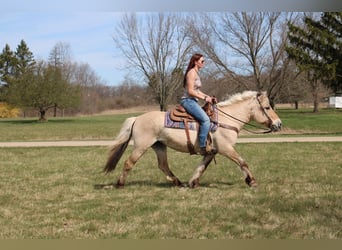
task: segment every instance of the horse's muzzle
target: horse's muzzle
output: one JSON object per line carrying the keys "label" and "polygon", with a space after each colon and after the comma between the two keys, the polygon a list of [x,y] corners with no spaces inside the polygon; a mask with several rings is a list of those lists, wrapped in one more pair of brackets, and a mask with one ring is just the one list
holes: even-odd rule
{"label": "horse's muzzle", "polygon": [[281,120],[275,120],[277,121],[273,122],[270,128],[272,132],[280,131],[282,127],[282,123]]}

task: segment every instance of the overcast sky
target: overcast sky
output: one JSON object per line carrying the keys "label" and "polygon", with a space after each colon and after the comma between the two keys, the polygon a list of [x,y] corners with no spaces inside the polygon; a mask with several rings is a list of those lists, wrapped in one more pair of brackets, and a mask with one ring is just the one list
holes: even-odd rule
{"label": "overcast sky", "polygon": [[255,11],[265,10],[272,11],[278,10],[289,11],[309,11],[340,10],[342,1],[326,0],[312,0],[308,1],[296,0],[279,1],[273,0],[198,0],[194,1],[174,0],[170,1],[156,0],[63,0],[56,1],[40,0],[24,1],[20,0],[0,0],[0,51],[4,48],[5,44],[9,44],[13,52],[23,38],[36,59],[47,59],[52,48],[59,42],[64,42],[70,44],[73,61],[88,63],[95,72],[108,84],[113,85],[120,84],[128,72],[122,69],[124,62],[112,39],[117,22],[121,19],[121,13],[125,12],[158,11]]}

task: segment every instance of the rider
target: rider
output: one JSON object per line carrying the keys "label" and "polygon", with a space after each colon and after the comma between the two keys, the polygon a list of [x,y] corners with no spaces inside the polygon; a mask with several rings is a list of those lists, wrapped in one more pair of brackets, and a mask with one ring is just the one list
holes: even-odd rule
{"label": "rider", "polygon": [[200,89],[202,85],[198,72],[204,65],[204,59],[203,55],[196,53],[191,58],[184,76],[183,85],[184,89],[184,93],[180,102],[185,109],[190,114],[198,121],[200,125],[198,137],[199,138],[200,154],[203,155],[211,154],[212,153],[211,149],[207,148],[206,143],[207,137],[209,132],[210,124],[210,120],[208,116],[199,104],[198,101],[199,99],[208,102],[212,103],[213,98],[206,94],[201,91]]}

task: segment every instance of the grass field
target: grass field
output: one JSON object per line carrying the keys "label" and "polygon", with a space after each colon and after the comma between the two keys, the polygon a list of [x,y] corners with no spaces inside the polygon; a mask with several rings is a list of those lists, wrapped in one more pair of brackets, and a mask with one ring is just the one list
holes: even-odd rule
{"label": "grass field", "polygon": [[[108,153],[108,147],[71,147],[31,148],[0,148],[0,239],[196,239],[341,239],[342,203],[341,171],[342,167],[341,149],[342,143],[312,143],[240,144],[235,147],[247,161],[259,185],[256,189],[249,189],[244,182],[240,170],[227,159],[217,155],[217,164],[211,164],[201,180],[201,185],[198,189],[172,188],[156,165],[156,158],[152,151],[147,152],[133,170],[127,180],[127,186],[121,190],[113,188],[112,183],[116,181],[122,169],[122,160],[114,172],[107,176],[101,172]],[[119,115],[51,119],[46,123],[39,123],[34,119],[8,119],[0,120],[0,141],[69,140],[113,139],[125,118],[136,114],[117,114]],[[278,110],[286,131],[299,133],[306,135],[342,135],[342,110],[326,109],[317,115],[305,110]],[[182,181],[187,181],[192,175],[195,166],[200,159],[198,156],[191,156],[170,150],[168,154],[171,168]],[[123,158],[130,152],[130,145]]]}
{"label": "grass field", "polygon": [[37,122],[37,118],[4,119],[0,120],[0,141],[15,141],[48,140],[81,140],[88,139],[86,140],[99,139],[113,139],[126,117],[137,115],[135,114],[118,114],[120,115],[104,116],[72,117],[60,118],[50,118],[48,122]]}
{"label": "grass field", "polygon": [[319,113],[314,113],[310,110],[304,109],[297,110],[291,109],[284,109],[276,111],[284,124],[284,128],[296,131],[302,134],[323,134],[327,133],[332,134],[342,134],[342,109],[321,109]]}
{"label": "grass field", "polygon": [[[100,116],[78,117],[56,118],[50,118],[48,122],[44,123],[39,123],[36,118],[30,118],[4,119],[0,119],[0,141],[7,141],[62,140],[85,140],[108,139],[113,139],[120,128],[123,121],[128,117],[137,115],[140,113],[134,113],[130,114],[123,114]],[[319,114],[315,114],[306,110],[295,110],[285,109],[277,111],[283,123],[283,132],[274,134],[277,136],[290,134],[317,135],[325,134],[342,135],[342,110],[334,109],[322,109]],[[254,128],[248,128],[254,130]]]}
{"label": "grass field", "polygon": [[[217,156],[217,165],[212,164],[201,180],[201,187],[194,189],[171,187],[157,167],[155,157],[152,151],[148,151],[130,174],[125,188],[118,190],[112,187],[111,183],[115,182],[122,169],[121,163],[116,171],[106,177],[101,171],[109,149],[105,147],[53,148],[5,148],[0,150],[1,165],[0,170],[0,239],[76,239],[114,238],[119,239],[234,239],[332,239],[341,238],[342,202],[341,174],[342,162],[340,155],[341,143],[283,143],[279,144],[243,144],[236,147],[247,160],[260,186],[256,189],[250,189],[244,183],[241,173],[234,164],[222,157]],[[172,169],[181,180],[188,181],[199,158],[171,151],[169,155]]]}

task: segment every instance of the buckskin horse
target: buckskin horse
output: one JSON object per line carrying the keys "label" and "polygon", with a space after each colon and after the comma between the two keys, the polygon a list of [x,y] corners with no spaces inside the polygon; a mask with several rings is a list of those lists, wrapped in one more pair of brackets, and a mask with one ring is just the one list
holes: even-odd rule
{"label": "buckskin horse", "polygon": [[[170,128],[165,126],[165,122],[166,112],[158,111],[150,111],[136,117],[127,118],[123,124],[120,131],[115,140],[104,169],[105,174],[113,171],[123,154],[132,139],[133,145],[133,151],[124,163],[123,171],[116,184],[118,188],[124,186],[128,174],[142,155],[151,147],[156,153],[158,162],[158,166],[165,175],[167,179],[177,186],[185,186],[174,174],[169,167],[167,156],[167,146],[179,152],[189,153],[188,143],[183,129]],[[216,153],[226,156],[238,165],[244,175],[246,184],[252,187],[256,187],[257,183],[246,162],[234,149],[239,133],[243,126],[251,121],[254,121],[267,127],[270,132],[281,130],[281,120],[270,105],[266,92],[245,91],[234,95],[228,99],[216,105],[217,112],[217,122],[218,126],[214,132],[210,132],[213,147]],[[199,186],[199,180],[202,175],[216,155],[214,154],[204,155],[188,183],[189,187],[193,188]],[[197,153],[199,148],[196,130],[192,130],[188,133]]]}

